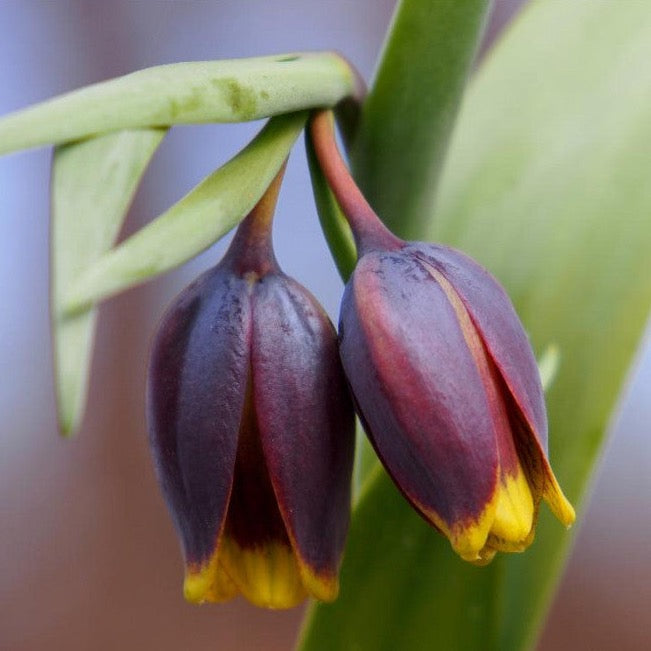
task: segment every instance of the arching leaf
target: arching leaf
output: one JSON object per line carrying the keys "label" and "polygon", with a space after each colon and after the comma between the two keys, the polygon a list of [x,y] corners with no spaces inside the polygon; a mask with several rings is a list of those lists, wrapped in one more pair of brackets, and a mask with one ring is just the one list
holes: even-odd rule
{"label": "arching leaf", "polygon": [[300,53],[255,58],[169,64],[146,69],[79,89],[6,116],[0,120],[0,154],[47,144],[57,144],[110,131],[131,128],[195,123],[248,121],[313,107],[333,106],[341,100],[358,92],[358,81],[343,58],[333,53]]}
{"label": "arching leaf", "polygon": [[165,133],[165,129],[143,129],[119,132],[55,148],[52,169],[51,198],[52,204],[51,303],[57,399],[60,428],[65,435],[72,434],[78,426],[84,407],[96,318],[95,309],[85,310],[68,319],[60,313],[66,290],[75,279],[109,249],[117,235],[143,173]]}
{"label": "arching leaf", "polygon": [[63,306],[65,313],[72,314],[102,299],[171,269],[192,258],[230,231],[255,205],[275,176],[288,155],[306,120],[306,112],[273,117],[250,144],[223,166],[211,174],[179,201],[153,221],[115,248],[107,252],[66,288]]}

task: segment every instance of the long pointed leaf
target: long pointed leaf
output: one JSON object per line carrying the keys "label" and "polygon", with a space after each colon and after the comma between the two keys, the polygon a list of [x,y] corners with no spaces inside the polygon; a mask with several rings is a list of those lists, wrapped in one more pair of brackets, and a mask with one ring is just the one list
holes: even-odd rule
{"label": "long pointed leaf", "polygon": [[353,148],[353,167],[357,178],[368,199],[378,213],[396,233],[408,239],[418,237],[431,219],[435,189],[463,91],[479,43],[491,0],[402,0],[398,6],[376,79],[364,104],[360,131]]}
{"label": "long pointed leaf", "polygon": [[[551,459],[561,483],[572,500],[581,500],[621,386],[643,330],[651,301],[651,186],[648,181],[651,158],[651,17],[645,3],[567,2],[532,2],[470,86],[441,183],[439,210],[432,235],[467,250],[496,273],[512,295],[538,353],[552,342],[558,346],[562,362],[548,396]],[[316,607],[304,634],[303,648],[491,650],[530,648],[534,643],[571,539],[543,508],[534,545],[522,555],[497,558],[489,568],[474,568],[456,559],[446,540],[434,533],[411,511],[382,471],[368,481],[356,512],[342,575],[342,592],[336,604]]]}
{"label": "long pointed leaf", "polygon": [[64,304],[65,313],[71,314],[86,308],[93,303],[164,272],[192,258],[231,230],[255,205],[277,173],[305,124],[307,113],[301,112],[272,118],[251,143],[221,168],[215,171],[184,197],[156,219],[100,258],[67,289]]}
{"label": "long pointed leaf", "polygon": [[[616,400],[647,321],[651,300],[651,187],[648,181],[651,159],[651,15],[647,3],[554,3],[533,3],[488,64],[470,92],[442,182],[439,217],[433,235],[463,248],[489,266],[502,280],[512,296],[538,350],[553,338],[563,359],[548,397],[551,458],[567,495],[580,502],[600,450]],[[503,609],[498,640],[501,648],[524,648],[534,643],[552,594],[571,538],[548,517],[543,517],[531,553],[502,563],[499,594]]]}
{"label": "long pointed leaf", "polygon": [[55,150],[52,169],[52,236],[51,273],[52,293],[51,304],[58,411],[61,430],[65,435],[73,433],[77,429],[84,407],[96,318],[95,309],[89,309],[71,318],[60,317],[61,307],[66,288],[91,264],[113,244],[142,175],[165,133],[164,129],[144,129],[116,133],[60,147]]}
{"label": "long pointed leaf", "polygon": [[6,116],[0,120],[0,154],[51,143],[57,144],[113,130],[152,126],[168,126],[174,124],[247,121],[318,106],[332,106],[344,98],[358,92],[358,80],[343,58],[333,53],[299,53],[246,59],[170,64],[146,69],[80,89]]}

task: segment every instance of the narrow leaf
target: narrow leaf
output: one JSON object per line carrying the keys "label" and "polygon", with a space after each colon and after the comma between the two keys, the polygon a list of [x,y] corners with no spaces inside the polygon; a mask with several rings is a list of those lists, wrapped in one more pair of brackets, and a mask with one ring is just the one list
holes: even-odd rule
{"label": "narrow leaf", "polygon": [[0,154],[51,143],[57,144],[108,131],[138,127],[193,123],[246,121],[318,106],[333,106],[342,99],[358,93],[358,80],[343,58],[333,53],[301,53],[246,59],[170,64],[146,69],[80,89],[4,117],[0,122]]}
{"label": "narrow leaf", "polygon": [[[645,3],[578,3],[549,1],[531,3],[481,70],[466,98],[441,184],[437,221],[430,235],[468,251],[491,269],[508,289],[539,353],[554,341],[563,360],[548,394],[551,460],[561,485],[577,505],[582,499],[616,400],[648,317],[651,294],[649,255],[651,248],[651,186],[648,181],[651,156],[651,15]],[[343,569],[341,597],[334,605],[316,607],[303,636],[303,648],[486,650],[533,648],[572,537],[542,509],[535,542],[523,555],[502,555],[485,569],[465,565],[457,559],[446,542],[414,515],[383,472],[369,478],[357,507]]]}
{"label": "narrow leaf", "polygon": [[435,189],[466,80],[476,53],[491,0],[402,0],[397,9],[375,82],[363,107],[360,133],[353,146],[353,169],[367,198],[378,213],[397,234],[408,239],[418,237],[431,219]]}
{"label": "narrow leaf", "polygon": [[[512,295],[538,351],[553,340],[563,360],[548,394],[551,459],[562,486],[575,503],[582,500],[622,385],[646,323],[651,303],[651,187],[648,181],[651,156],[651,13],[645,3],[532,3],[492,57],[470,91],[451,150],[450,161],[442,179],[439,216],[432,234],[470,252],[497,274]],[[502,607],[498,636],[499,648],[526,648],[532,645],[543,621],[571,539],[547,517],[542,518],[532,550],[521,557],[500,561],[502,576],[495,589]]]}
{"label": "narrow leaf", "polygon": [[226,164],[205,179],[189,193],[156,219],[119,245],[102,256],[67,288],[64,303],[64,312],[71,314],[95,302],[171,269],[192,258],[231,230],[256,204],[279,170],[306,121],[306,112],[273,117],[251,143]]}
{"label": "narrow leaf", "polygon": [[51,306],[58,410],[60,427],[64,434],[70,435],[77,429],[84,407],[96,318],[95,309],[86,310],[70,318],[60,317],[61,306],[66,289],[79,275],[111,246],[117,235],[142,175],[165,133],[163,129],[144,129],[116,133],[56,148],[53,159],[51,188],[52,202]]}

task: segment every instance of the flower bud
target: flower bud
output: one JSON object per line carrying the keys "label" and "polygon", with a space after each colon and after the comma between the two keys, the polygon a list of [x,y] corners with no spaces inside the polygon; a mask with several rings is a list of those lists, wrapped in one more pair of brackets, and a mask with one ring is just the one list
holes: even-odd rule
{"label": "flower bud", "polygon": [[185,596],[190,602],[224,601],[240,593],[256,605],[273,608],[293,607],[309,595],[328,602],[336,597],[338,589],[337,575],[349,520],[351,475],[354,439],[354,414],[339,361],[334,328],[311,293],[281,272],[271,250],[271,216],[280,182],[279,178],[240,227],[224,260],[185,289],[168,309],[154,343],[148,380],[148,415],[151,445],[161,486],[182,543],[186,565]]}
{"label": "flower bud", "polygon": [[488,272],[462,253],[440,245],[403,242],[384,226],[356,186],[337,149],[331,115],[323,110],[312,115],[310,133],[321,168],[351,227],[359,259],[345,290],[340,319],[340,354],[361,420],[377,453],[398,488],[425,519],[449,538],[453,547],[462,558],[480,564],[489,562],[497,551],[515,552],[524,550],[533,540],[540,499],[544,499],[561,522],[568,526],[575,520],[574,510],[561,491],[547,459],[547,418],[539,373],[529,341],[506,293]]}
{"label": "flower bud", "polygon": [[537,367],[529,342],[507,295],[491,275],[465,255],[446,247],[419,243],[405,243],[394,249],[369,251],[360,260],[346,288],[341,311],[340,334],[343,365],[368,434],[378,454],[399,489],[422,516],[450,539],[453,547],[462,558],[478,563],[490,562],[496,551],[522,551],[532,542],[539,503],[542,497],[565,526],[574,522],[574,511],[560,489],[547,459],[547,423],[544,400]]}

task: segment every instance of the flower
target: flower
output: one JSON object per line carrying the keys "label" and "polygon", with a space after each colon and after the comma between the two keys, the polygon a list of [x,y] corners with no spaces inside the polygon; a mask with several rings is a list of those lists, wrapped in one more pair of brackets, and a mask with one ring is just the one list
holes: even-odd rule
{"label": "flower", "polygon": [[388,250],[370,250],[362,256],[347,286],[342,304],[340,332],[342,362],[368,436],[394,482],[412,505],[429,522],[449,538],[455,551],[464,559],[481,564],[490,561],[497,551],[522,552],[533,540],[539,503],[543,498],[560,521],[569,526],[575,517],[555,478],[547,458],[547,422],[543,394],[535,359],[526,335],[506,293],[487,271],[463,254],[446,247],[419,243],[400,243]]}
{"label": "flower", "polygon": [[186,565],[185,596],[190,602],[222,602],[240,593],[256,605],[274,608],[294,607],[309,594],[327,602],[337,597],[338,569],[348,525],[354,436],[354,413],[339,360],[334,328],[312,294],[279,270],[271,246],[271,219],[280,181],[280,176],[240,227],[224,260],[181,292],[164,317],[153,347],[148,384],[148,415],[151,444],[161,487],[182,542]]}
{"label": "flower", "polygon": [[561,491],[547,458],[547,417],[539,373],[530,343],[505,291],[489,273],[466,255],[445,246],[400,240],[384,226],[356,186],[336,147],[331,114],[323,110],[312,115],[310,133],[319,164],[352,230],[359,259],[345,290],[340,317],[340,355],[358,412],[374,448],[398,488],[423,518],[448,537],[455,551],[464,559],[481,565],[490,561],[498,551],[516,552],[525,550],[533,540],[540,501],[545,500],[558,519],[568,527],[575,519],[574,510]]}

